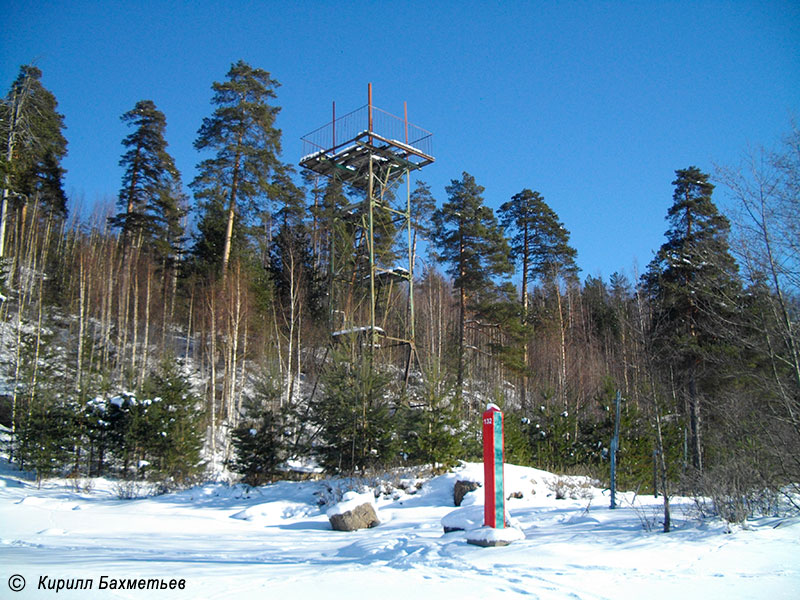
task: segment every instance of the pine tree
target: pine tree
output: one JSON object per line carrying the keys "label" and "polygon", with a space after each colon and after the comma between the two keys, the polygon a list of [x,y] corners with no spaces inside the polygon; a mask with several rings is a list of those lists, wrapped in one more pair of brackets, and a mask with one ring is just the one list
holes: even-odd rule
{"label": "pine tree", "polygon": [[283,168],[278,158],[281,151],[281,131],[275,127],[275,120],[280,108],[268,104],[276,97],[275,90],[279,85],[265,70],[254,68],[241,60],[231,66],[225,82],[216,82],[211,86],[215,93],[212,102],[216,107],[211,117],[204,118],[194,145],[198,151],[212,150],[216,153],[214,157],[202,161],[198,166],[199,173],[191,185],[195,192],[200,215],[199,230],[196,252],[211,265],[220,267],[224,278],[232,254],[241,251],[246,238],[245,228],[254,224],[270,191],[271,176]]}
{"label": "pine tree", "polygon": [[524,188],[520,193],[514,195],[510,201],[503,204],[499,209],[500,221],[505,228],[511,235],[510,242],[511,258],[521,266],[522,284],[521,296],[523,308],[523,317],[526,317],[528,309],[528,284],[529,278],[532,274],[532,264],[531,249],[536,222],[535,217],[537,203],[544,203],[539,193]]}
{"label": "pine tree", "polygon": [[[511,244],[511,256],[520,266],[522,278],[522,323],[527,324],[529,316],[528,291],[529,282],[537,280],[555,295],[557,302],[557,314],[560,337],[561,365],[559,379],[559,385],[562,401],[566,407],[566,327],[562,302],[561,285],[575,283],[578,271],[575,261],[577,252],[569,243],[569,233],[559,220],[557,215],[538,192],[524,189],[500,207],[501,223],[512,233]],[[526,402],[527,383],[523,384],[523,406]],[[524,362],[528,361],[526,348]]]}
{"label": "pine tree", "polygon": [[412,250],[411,255],[413,263],[417,254],[417,249],[418,237],[425,241],[430,241],[433,234],[433,228],[430,220],[431,216],[436,211],[436,202],[433,196],[429,185],[423,181],[420,180],[416,182],[415,188],[411,193],[411,217],[413,234],[411,242]]}
{"label": "pine tree", "polygon": [[654,341],[660,356],[684,389],[688,405],[691,455],[694,469],[703,471],[703,396],[715,387],[713,372],[720,373],[719,365],[712,371],[708,367],[718,359],[727,342],[723,333],[736,318],[732,313],[739,302],[740,286],[737,267],[728,247],[729,222],[719,211],[712,200],[713,187],[707,175],[694,166],[675,172],[673,203],[666,216],[670,226],[666,234],[666,240],[649,266],[643,282],[653,305]]}
{"label": "pine tree", "polygon": [[510,273],[511,267],[507,242],[491,208],[484,205],[483,187],[477,184],[473,176],[464,171],[461,180],[452,180],[450,185],[445,188],[449,199],[433,216],[437,258],[441,262],[449,265],[447,271],[453,278],[453,286],[459,291],[459,336],[456,393],[461,399],[465,375],[466,325],[468,310],[487,300],[496,290],[495,279]]}

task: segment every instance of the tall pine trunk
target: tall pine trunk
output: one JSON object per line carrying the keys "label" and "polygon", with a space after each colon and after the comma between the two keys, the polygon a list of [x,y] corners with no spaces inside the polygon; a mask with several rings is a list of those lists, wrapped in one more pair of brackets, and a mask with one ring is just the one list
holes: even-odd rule
{"label": "tall pine trunk", "polygon": [[235,217],[238,186],[240,174],[241,154],[240,148],[243,140],[243,132],[239,130],[237,142],[237,151],[234,164],[227,216],[226,232],[223,252],[222,275],[223,282],[226,278],[231,251],[233,228]]}

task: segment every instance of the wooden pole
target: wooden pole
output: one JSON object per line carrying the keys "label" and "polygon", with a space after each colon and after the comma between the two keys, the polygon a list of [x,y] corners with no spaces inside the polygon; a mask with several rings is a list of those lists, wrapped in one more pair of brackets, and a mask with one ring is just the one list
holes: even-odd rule
{"label": "wooden pole", "polygon": [[617,391],[615,401],[615,422],[614,435],[611,442],[611,486],[610,490],[611,496],[610,508],[615,510],[616,506],[616,456],[619,444],[620,412],[621,395],[619,391]]}

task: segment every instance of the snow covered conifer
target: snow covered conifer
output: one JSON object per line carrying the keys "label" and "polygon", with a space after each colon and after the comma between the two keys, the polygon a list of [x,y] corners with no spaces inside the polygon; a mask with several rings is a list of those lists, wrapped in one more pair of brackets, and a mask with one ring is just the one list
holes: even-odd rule
{"label": "snow covered conifer", "polygon": [[168,486],[182,486],[190,484],[202,470],[201,453],[204,435],[205,416],[201,401],[192,391],[188,380],[173,362],[164,360],[157,372],[148,377],[143,387],[142,399],[139,403],[142,409],[139,433],[142,437],[140,443],[144,451],[144,458],[148,463],[149,476]]}
{"label": "snow covered conifer", "polygon": [[252,486],[262,485],[272,480],[284,458],[284,446],[281,440],[282,428],[279,416],[271,406],[278,403],[282,391],[270,381],[260,386],[257,395],[244,399],[244,415],[238,426],[232,431],[232,440],[236,453],[229,463],[230,469],[243,476],[243,482]]}
{"label": "snow covered conifer", "polygon": [[311,418],[320,431],[320,440],[315,449],[322,464],[328,471],[342,473],[362,472],[366,469],[385,465],[395,458],[396,440],[394,434],[396,425],[392,410],[388,376],[374,369],[372,361],[362,356],[352,362],[349,355],[335,354],[322,380],[324,391],[319,399],[314,402]]}

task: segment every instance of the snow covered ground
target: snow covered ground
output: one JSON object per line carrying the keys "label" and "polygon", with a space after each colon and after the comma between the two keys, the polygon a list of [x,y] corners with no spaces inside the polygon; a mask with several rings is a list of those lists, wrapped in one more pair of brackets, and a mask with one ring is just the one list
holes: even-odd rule
{"label": "snow covered ground", "polygon": [[[64,480],[49,481],[39,488],[3,461],[0,465],[0,598],[163,598],[354,599],[492,598],[517,595],[533,598],[752,599],[795,599],[800,597],[800,519],[763,518],[731,531],[719,520],[700,520],[689,500],[673,499],[675,530],[667,535],[660,532],[660,500],[623,495],[618,510],[610,510],[607,492],[576,483],[570,491],[578,498],[556,499],[553,474],[527,468],[506,465],[506,493],[522,492],[507,503],[511,519],[524,533],[524,539],[505,547],[485,548],[465,543],[465,532],[442,533],[441,519],[453,511],[453,487],[456,479],[482,480],[482,465],[468,464],[451,473],[426,481],[414,495],[399,489],[376,500],[381,524],[373,529],[347,533],[332,531],[320,500],[337,481],[285,482],[250,490],[238,485],[208,484],[177,493],[132,500],[120,500],[113,482],[93,479],[91,492],[77,492]],[[481,489],[467,495],[465,504],[482,504]],[[163,585],[166,590],[126,589],[130,585]],[[21,585],[21,575],[27,585],[18,593],[9,590]]]}

